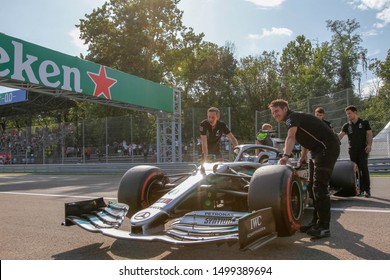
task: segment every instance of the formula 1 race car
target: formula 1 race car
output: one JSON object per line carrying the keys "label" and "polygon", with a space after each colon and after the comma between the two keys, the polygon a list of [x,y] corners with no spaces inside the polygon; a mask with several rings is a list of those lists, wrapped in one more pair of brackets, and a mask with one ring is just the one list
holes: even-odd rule
{"label": "formula 1 race car", "polygon": [[[69,203],[65,204],[65,225],[69,226],[75,224],[88,231],[102,234],[110,237],[133,240],[166,242],[175,245],[185,245],[211,243],[232,243],[239,242],[240,249],[256,249],[279,236],[284,237],[293,235],[300,227],[305,207],[311,203],[307,192],[308,170],[305,166],[298,166],[296,158],[292,158],[289,165],[276,165],[281,155],[280,151],[273,147],[253,144],[234,147],[236,156],[234,162],[204,162],[188,173],[168,175],[156,166],[140,165],[129,169],[123,176],[120,182],[117,196],[119,201],[106,204],[103,198]],[[336,164],[330,186],[333,195],[346,196],[353,196],[357,194],[359,178],[356,165],[349,161],[341,161]],[[126,216],[130,218],[131,232],[119,229]]]}

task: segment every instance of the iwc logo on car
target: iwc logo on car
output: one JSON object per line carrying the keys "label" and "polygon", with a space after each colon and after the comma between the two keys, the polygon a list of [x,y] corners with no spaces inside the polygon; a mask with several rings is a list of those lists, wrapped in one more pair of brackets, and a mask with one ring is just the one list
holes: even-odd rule
{"label": "iwc logo on car", "polygon": [[262,216],[258,216],[253,218],[250,220],[250,229],[252,230],[257,228],[261,226],[262,224]]}

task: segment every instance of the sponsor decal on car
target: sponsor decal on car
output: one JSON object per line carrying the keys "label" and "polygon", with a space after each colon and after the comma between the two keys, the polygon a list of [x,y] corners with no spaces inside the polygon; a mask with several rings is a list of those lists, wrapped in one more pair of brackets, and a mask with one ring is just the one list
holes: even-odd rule
{"label": "sponsor decal on car", "polygon": [[272,212],[272,208],[265,208],[248,215],[244,217],[239,220],[239,233],[240,247],[241,249],[246,247],[252,243],[265,237],[270,236],[276,234],[274,218]]}
{"label": "sponsor decal on car", "polygon": [[149,216],[150,218],[151,213],[149,212],[140,212],[133,217],[136,220],[143,220],[148,218]]}
{"label": "sponsor decal on car", "polygon": [[205,218],[203,223],[206,225],[222,225],[231,224],[233,221],[233,219],[229,218]]}

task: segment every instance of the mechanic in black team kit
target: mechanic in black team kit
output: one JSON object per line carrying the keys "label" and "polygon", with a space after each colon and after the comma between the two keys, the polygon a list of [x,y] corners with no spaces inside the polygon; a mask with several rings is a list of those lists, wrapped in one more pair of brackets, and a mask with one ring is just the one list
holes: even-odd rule
{"label": "mechanic in black team kit", "polygon": [[373,140],[373,134],[372,130],[368,121],[363,119],[359,118],[356,106],[351,105],[347,107],[346,106],[345,110],[347,117],[349,121],[343,125],[341,130],[338,135],[341,140],[347,133],[348,137],[349,149],[350,160],[356,163],[360,171],[361,180],[360,181],[360,192],[359,196],[371,197],[370,182],[370,177],[368,167],[368,156],[371,151],[372,144]]}
{"label": "mechanic in black team kit", "polygon": [[332,124],[328,121],[324,119],[324,117],[325,111],[323,107],[317,107],[314,112],[314,115],[325,123],[329,128],[333,130]]}
{"label": "mechanic in black team kit", "polygon": [[314,164],[313,192],[314,196],[314,206],[318,214],[318,224],[310,225],[307,234],[317,238],[330,237],[330,220],[331,216],[330,209],[330,196],[328,186],[333,169],[340,152],[340,148],[339,141],[336,134],[322,121],[312,115],[304,113],[291,111],[286,100],[278,99],[271,102],[269,106],[274,119],[279,122],[285,122],[288,131],[285,142],[284,153],[282,157],[279,161],[279,164],[286,165],[297,141],[302,147],[300,162],[307,162],[307,152],[310,151]]}
{"label": "mechanic in black team kit", "polygon": [[203,159],[207,160],[209,155],[215,155],[217,160],[222,160],[223,158],[220,145],[220,139],[223,134],[227,136],[233,146],[237,146],[238,144],[237,140],[226,124],[222,121],[220,121],[220,114],[219,109],[215,107],[210,107],[207,112],[207,119],[203,120],[200,124],[200,129],[202,149]]}
{"label": "mechanic in black team kit", "polygon": [[[312,159],[309,159],[309,180],[307,188],[309,195],[310,198],[314,200],[313,187],[314,163]],[[328,121],[324,119],[325,111],[323,107],[317,107],[314,112],[314,116],[321,120],[333,131],[333,129],[332,124]],[[313,213],[312,220],[309,224],[302,226],[301,225],[300,231],[303,232],[307,232],[313,225],[317,224],[318,220],[318,214],[316,209],[314,207]]]}

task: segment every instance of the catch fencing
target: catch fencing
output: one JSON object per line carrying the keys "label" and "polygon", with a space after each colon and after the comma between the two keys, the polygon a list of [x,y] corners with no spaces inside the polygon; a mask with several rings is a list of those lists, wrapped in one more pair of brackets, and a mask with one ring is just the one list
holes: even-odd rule
{"label": "catch fencing", "polygon": [[[334,132],[339,133],[343,125],[347,120],[345,112],[345,108],[350,105],[355,105],[358,109],[360,115],[364,120],[364,115],[360,114],[365,108],[361,101],[354,96],[351,90],[345,90],[320,97],[310,97],[303,101],[289,103],[290,109],[307,113],[314,114],[314,110],[318,107],[323,107],[325,112],[325,119],[331,122]],[[373,130],[374,140],[370,157],[373,158],[390,158],[390,129],[387,133],[387,137],[380,139],[375,139],[375,137],[386,125],[390,120],[389,118],[385,120],[379,117],[368,119]],[[265,110],[263,111],[256,111],[255,120],[255,133],[260,130],[263,123],[270,123],[277,131],[276,136],[279,138],[285,138],[288,133],[284,124],[277,123],[272,117],[270,110]],[[348,151],[348,146],[347,135],[342,140],[340,156],[341,159],[345,159],[349,158]]]}
{"label": "catch fencing", "polygon": [[[51,123],[47,125],[21,128],[11,128],[0,132],[0,163],[25,164],[73,164],[102,163],[152,163],[157,162],[156,132],[154,116],[147,116],[148,120],[136,115],[129,114],[117,117],[89,118],[81,119],[71,122],[65,122]],[[312,98],[289,104],[291,109],[311,113],[319,106],[325,108],[325,118],[332,123],[335,133],[339,132],[343,124],[347,121],[344,108],[352,103],[357,106],[360,112],[364,110],[363,103],[353,95],[351,91],[346,90],[340,92],[320,97]],[[198,162],[200,153],[200,138],[199,125],[202,120],[207,118],[207,108],[189,108],[182,112],[182,162]],[[286,128],[284,124],[277,123],[272,117],[269,109],[255,112],[255,122],[253,126],[248,125],[253,136],[250,140],[238,139],[240,143],[253,143],[257,133],[263,123],[270,123],[277,130],[276,137],[285,138],[286,134]],[[389,132],[383,133],[381,139],[374,139],[370,158],[390,158],[390,128]],[[230,107],[220,107],[221,118],[231,129],[235,133],[239,128],[232,126],[232,120],[237,120]],[[369,119],[375,137],[389,121],[378,118]],[[227,138],[222,136],[222,148],[225,159],[233,159],[232,147]],[[347,137],[343,137],[340,158],[344,159],[348,158]]]}

